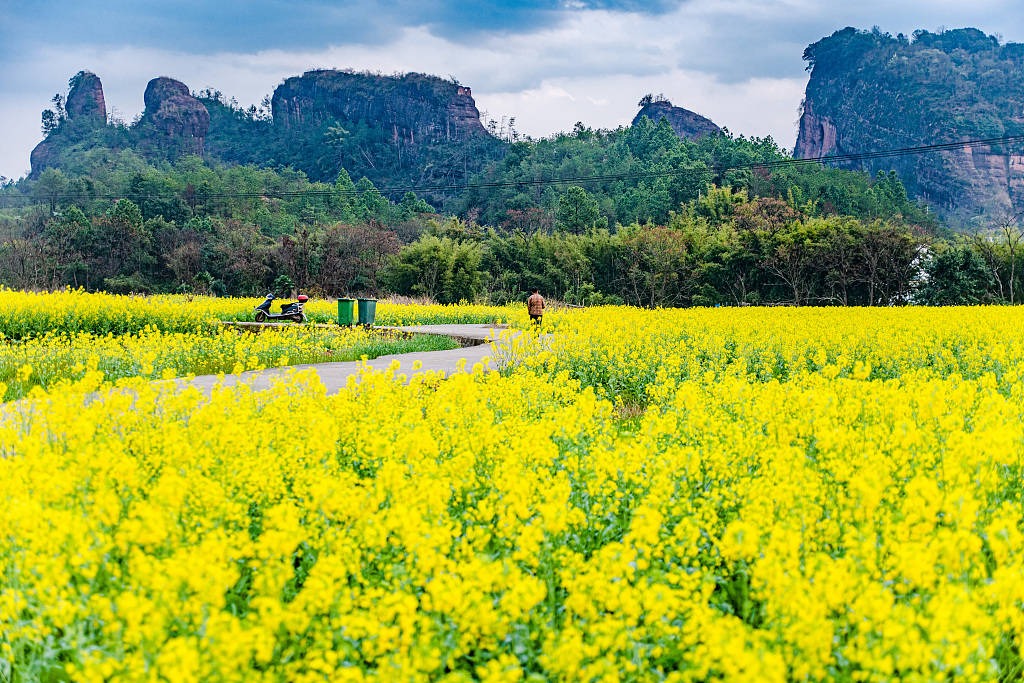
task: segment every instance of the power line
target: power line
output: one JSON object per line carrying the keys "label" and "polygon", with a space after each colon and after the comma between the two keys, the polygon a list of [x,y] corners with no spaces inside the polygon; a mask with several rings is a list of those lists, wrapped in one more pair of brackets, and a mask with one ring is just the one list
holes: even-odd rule
{"label": "power line", "polygon": [[[801,166],[845,163],[923,154],[938,151],[954,151],[979,147],[1024,142],[1024,135],[1014,135],[856,153],[842,154],[705,166],[718,175],[729,171],[780,168],[790,166]],[[427,194],[462,192],[469,190],[489,190],[524,187],[552,186],[601,182],[654,179],[679,176],[694,173],[694,168],[661,171],[612,173],[537,179],[457,183],[430,185],[409,185],[385,186],[375,188],[380,194],[393,196],[406,193]],[[364,192],[355,188],[342,190],[332,187],[328,189],[282,190],[262,190],[258,191],[195,193],[188,200],[205,201],[232,199],[293,199],[339,197],[355,198]],[[107,200],[127,199],[138,200],[153,200],[183,197],[183,191],[151,194],[127,193],[90,194],[86,193],[55,193],[46,197],[46,201]],[[27,195],[0,195],[0,201],[13,200],[39,200]]]}

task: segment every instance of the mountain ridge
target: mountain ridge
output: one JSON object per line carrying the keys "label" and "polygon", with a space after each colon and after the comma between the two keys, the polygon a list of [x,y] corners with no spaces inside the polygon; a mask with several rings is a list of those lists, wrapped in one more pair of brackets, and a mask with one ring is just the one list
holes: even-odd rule
{"label": "mountain ridge", "polygon": [[[97,146],[138,151],[148,159],[170,160],[189,153],[226,163],[295,168],[316,181],[333,182],[344,169],[353,178],[365,177],[376,185],[441,187],[463,184],[509,153],[512,141],[498,137],[482,123],[470,87],[454,81],[416,72],[391,76],[350,70],[316,69],[286,79],[276,87],[264,110],[242,109],[213,91],[192,94],[184,83],[162,76],[147,85],[145,112],[130,126],[108,125],[101,81],[86,70],[71,78],[66,110],[32,153],[32,179],[44,169],[73,161],[73,155]],[[795,159],[909,148],[1024,134],[1024,45],[1006,43],[970,27],[939,32],[917,31],[910,37],[847,27],[808,46],[803,55],[810,75],[801,107]],[[926,202],[954,225],[963,226],[1024,212],[1024,146],[964,147],[874,160],[838,162],[834,165],[871,174],[896,170],[910,195]],[[691,140],[724,132],[712,120],[649,94],[629,125],[636,126],[642,120],[665,121],[679,138]],[[425,199],[443,208],[452,207],[451,194],[440,192]]]}
{"label": "mountain ridge", "polygon": [[491,135],[483,125],[470,88],[450,80],[419,73],[390,76],[347,70],[319,69],[288,78],[274,90],[269,113],[238,108],[211,90],[193,95],[185,83],[162,75],[147,84],[143,114],[129,127],[107,123],[101,78],[84,70],[69,80],[68,107],[58,115],[48,112],[57,122],[32,152],[30,179],[38,178],[43,169],[63,166],[68,160],[63,156],[96,146],[134,149],[150,160],[173,160],[184,155],[208,156],[225,163],[294,167],[315,180],[333,181],[343,169],[356,177],[366,177],[376,184],[393,179],[434,183],[463,180],[501,152],[505,144]]}
{"label": "mountain ridge", "polygon": [[[810,75],[803,102],[794,157],[807,158],[926,146],[1024,134],[1024,45],[1001,42],[973,27],[932,33],[918,30],[910,37],[847,27],[809,46],[804,53]],[[1024,207],[1024,147],[982,147],[968,144],[961,148],[862,162],[845,162],[839,166],[872,172],[896,170],[912,195],[923,199],[955,223],[963,224],[1019,213]]]}
{"label": "mountain ridge", "polygon": [[698,139],[704,136],[722,132],[721,128],[711,120],[695,112],[681,107],[675,106],[661,95],[654,97],[648,94],[639,103],[641,108],[631,122],[631,126],[637,125],[641,118],[646,117],[656,124],[662,119],[666,120],[676,134],[683,139]]}

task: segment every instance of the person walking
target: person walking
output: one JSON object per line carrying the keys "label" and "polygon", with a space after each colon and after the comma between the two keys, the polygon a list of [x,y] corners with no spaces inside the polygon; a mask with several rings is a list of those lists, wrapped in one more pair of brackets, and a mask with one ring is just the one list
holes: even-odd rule
{"label": "person walking", "polygon": [[542,321],[543,312],[545,307],[545,300],[540,294],[538,288],[532,288],[532,292],[527,301],[528,312],[532,323],[539,326]]}

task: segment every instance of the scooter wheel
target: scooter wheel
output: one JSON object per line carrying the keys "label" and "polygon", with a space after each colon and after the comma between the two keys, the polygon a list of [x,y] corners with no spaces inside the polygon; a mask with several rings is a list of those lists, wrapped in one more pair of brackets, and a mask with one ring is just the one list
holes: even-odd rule
{"label": "scooter wheel", "polygon": [[255,321],[261,323],[266,321],[267,317],[265,312],[261,310],[255,313]]}
{"label": "scooter wheel", "polygon": [[297,322],[301,323],[305,321],[305,316],[302,314],[296,314],[291,318],[296,322]]}

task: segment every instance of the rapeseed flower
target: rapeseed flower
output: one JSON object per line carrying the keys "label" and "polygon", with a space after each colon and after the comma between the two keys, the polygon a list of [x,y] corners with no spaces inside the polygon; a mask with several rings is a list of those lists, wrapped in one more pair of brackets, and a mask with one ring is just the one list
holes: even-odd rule
{"label": "rapeseed flower", "polygon": [[[0,673],[14,679],[131,680],[635,680],[640,681],[999,680],[1021,671],[1024,467],[1024,312],[1005,307],[960,309],[643,311],[611,307],[562,315],[555,334],[506,339],[494,358],[500,372],[400,378],[367,370],[344,391],[330,396],[312,373],[295,373],[266,392],[226,385],[209,394],[131,377],[111,387],[91,359],[80,360],[82,376],[0,408]],[[249,351],[230,358],[247,364]]]}

